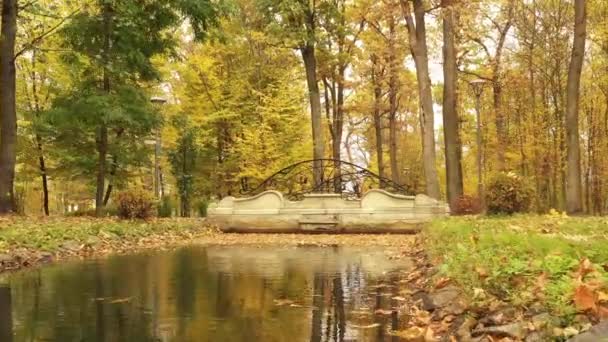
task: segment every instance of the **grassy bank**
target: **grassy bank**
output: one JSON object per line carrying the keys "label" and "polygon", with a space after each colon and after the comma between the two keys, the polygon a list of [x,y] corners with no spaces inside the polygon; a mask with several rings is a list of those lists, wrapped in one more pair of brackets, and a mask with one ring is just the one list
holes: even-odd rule
{"label": "grassy bank", "polygon": [[584,313],[593,319],[608,316],[608,219],[572,217],[553,213],[548,215],[483,218],[471,217],[454,217],[434,222],[424,234],[428,252],[435,263],[439,265],[439,276],[451,278],[464,288],[479,305],[489,305],[493,301],[501,301],[524,308],[540,305],[549,309],[551,313],[566,321],[573,319],[577,314]]}
{"label": "grassy bank", "polygon": [[59,217],[47,218],[7,217],[0,219],[0,272],[69,257],[80,257],[113,253],[120,253],[147,248],[156,248],[188,242],[200,237],[215,232],[198,219],[160,219],[147,222],[143,221],[126,221],[114,219],[70,218]]}

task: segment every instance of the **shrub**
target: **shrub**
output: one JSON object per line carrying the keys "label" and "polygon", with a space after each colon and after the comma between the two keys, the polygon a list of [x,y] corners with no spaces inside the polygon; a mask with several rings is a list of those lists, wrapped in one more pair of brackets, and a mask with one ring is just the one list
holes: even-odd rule
{"label": "shrub", "polygon": [[481,214],[482,210],[481,204],[479,198],[467,195],[463,195],[456,199],[455,203],[454,208],[451,208],[451,213],[454,215],[472,215]]}
{"label": "shrub", "polygon": [[206,217],[207,215],[208,201],[206,200],[201,200],[197,202],[196,207],[200,218],[201,217]]}
{"label": "shrub", "polygon": [[168,196],[163,196],[160,203],[158,207],[158,217],[160,217],[167,218],[172,216],[173,209],[173,205],[170,197]]}
{"label": "shrub", "polygon": [[519,212],[524,212],[529,210],[533,194],[533,188],[527,184],[523,178],[513,173],[500,173],[490,180],[486,190],[486,200],[488,212],[492,214],[511,214]]}
{"label": "shrub", "polygon": [[147,219],[153,217],[155,205],[152,195],[148,192],[141,190],[134,190],[132,191],[125,191],[118,194],[117,199],[117,213],[120,218],[125,219]]}

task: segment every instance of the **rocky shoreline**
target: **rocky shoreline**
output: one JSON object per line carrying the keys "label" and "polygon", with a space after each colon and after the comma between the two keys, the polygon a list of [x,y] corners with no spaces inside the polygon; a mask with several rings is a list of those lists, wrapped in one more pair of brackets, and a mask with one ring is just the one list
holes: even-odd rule
{"label": "rocky shoreline", "polygon": [[[564,341],[581,342],[602,341],[608,338],[608,321],[594,321],[592,316],[583,314],[576,315],[573,321],[566,324],[557,317],[551,315],[539,302],[527,307],[520,307],[500,300],[485,293],[480,289],[474,289],[473,298],[449,279],[445,278],[436,279],[437,267],[430,262],[424,250],[421,248],[408,254],[416,264],[415,271],[402,281],[411,294],[410,298],[396,309],[399,315],[411,317],[407,327],[394,333],[407,341],[419,342],[426,341],[469,341],[473,342],[516,341],[534,342],[549,341]],[[416,246],[423,246],[420,241]]]}

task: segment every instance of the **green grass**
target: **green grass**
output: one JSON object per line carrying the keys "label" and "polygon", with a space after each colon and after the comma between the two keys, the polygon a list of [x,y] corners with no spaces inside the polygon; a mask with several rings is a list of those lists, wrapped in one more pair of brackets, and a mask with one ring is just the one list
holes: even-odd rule
{"label": "green grass", "polygon": [[576,313],[571,300],[576,285],[574,277],[580,261],[586,258],[592,261],[597,272],[595,276],[604,284],[608,284],[608,274],[604,268],[608,265],[608,218],[596,218],[568,217],[554,213],[549,215],[518,215],[510,217],[454,217],[434,222],[425,233],[429,252],[433,259],[439,262],[440,275],[450,277],[460,284],[471,294],[483,292],[517,305],[526,306],[536,301],[544,303],[555,315],[566,317]]}
{"label": "green grass", "polygon": [[132,240],[157,235],[170,234],[177,235],[191,232],[205,227],[201,220],[163,219],[148,222],[142,221],[125,221],[109,219],[77,218],[60,218],[38,219],[15,217],[0,221],[0,253],[21,248],[51,252],[56,251],[65,241],[73,241],[79,243],[86,243],[94,237],[119,241]]}

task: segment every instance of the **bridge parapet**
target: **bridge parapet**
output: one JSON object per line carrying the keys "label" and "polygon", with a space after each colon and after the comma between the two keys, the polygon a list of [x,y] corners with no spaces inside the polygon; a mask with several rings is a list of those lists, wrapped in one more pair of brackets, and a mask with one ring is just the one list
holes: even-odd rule
{"label": "bridge parapet", "polygon": [[416,233],[424,223],[434,218],[448,215],[448,208],[446,204],[423,195],[414,196],[395,194],[383,190],[375,189],[365,193],[361,199],[345,198],[340,194],[304,194],[302,201],[289,201],[279,191],[269,190],[248,198],[236,198],[228,197],[217,203],[211,204],[208,211],[208,219],[224,231],[247,232],[325,232],[348,233]]}

